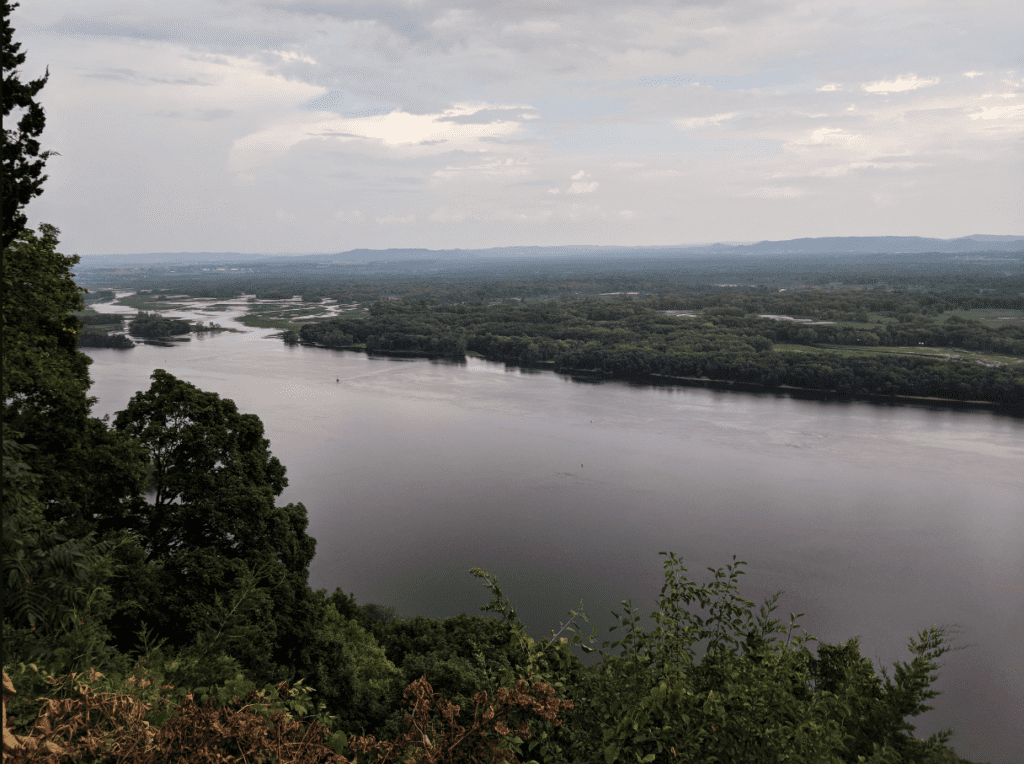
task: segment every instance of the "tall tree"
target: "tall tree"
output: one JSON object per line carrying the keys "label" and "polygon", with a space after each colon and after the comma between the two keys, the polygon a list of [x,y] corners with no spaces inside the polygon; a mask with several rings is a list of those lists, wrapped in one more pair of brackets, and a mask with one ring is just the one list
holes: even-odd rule
{"label": "tall tree", "polygon": [[[10,16],[17,4],[3,2],[0,50],[3,119],[2,190],[0,232],[0,352],[4,459],[2,521],[4,659],[44,659],[53,671],[80,670],[86,665],[103,666],[114,659],[103,623],[113,610],[107,583],[116,569],[111,554],[126,555],[139,546],[123,533],[125,507],[140,500],[146,481],[142,449],[89,414],[94,399],[88,396],[90,359],[76,349],[80,323],[72,314],[83,307],[82,290],[74,283],[70,269],[79,259],[58,253],[58,229],[43,223],[37,233],[26,228],[22,209],[41,192],[43,163],[51,152],[40,152],[38,138],[45,124],[43,109],[34,99],[49,77],[22,84],[17,69],[26,59],[14,39]],[[25,110],[16,123],[12,116],[14,110]]]}
{"label": "tall tree", "polygon": [[126,523],[141,541],[145,556],[136,572],[124,577],[118,587],[121,599],[138,605],[114,630],[122,650],[134,648],[132,638],[143,619],[174,646],[186,646],[207,628],[219,596],[223,601],[251,567],[264,571],[264,583],[251,600],[257,603],[248,618],[264,627],[232,651],[250,676],[281,680],[289,668],[303,664],[299,654],[312,622],[323,616],[324,601],[308,588],[308,567],[315,553],[315,540],[306,534],[307,516],[303,504],[275,507],[275,499],[287,485],[284,466],[270,452],[262,423],[256,415],[239,413],[234,402],[198,388],[160,369],[153,371],[151,389],[136,394],[114,420],[114,429],[139,441],[148,454],[151,500]]}
{"label": "tall tree", "polygon": [[[71,313],[83,307],[81,291],[73,280],[70,268],[80,260],[77,256],[66,257],[57,251],[59,231],[53,225],[41,224],[38,236],[30,230],[21,230],[6,249],[3,265],[2,335],[3,339],[3,421],[16,431],[33,434],[33,438],[67,442],[66,428],[82,430],[91,404],[86,394],[91,382],[88,374],[89,358],[77,350],[76,334],[81,324]],[[61,432],[38,432],[39,417],[47,417],[49,429],[60,428]]]}
{"label": "tall tree", "polygon": [[81,289],[75,284],[70,269],[79,258],[58,253],[58,229],[42,223],[38,234],[24,229],[6,250],[2,275],[3,295],[0,322],[4,436],[33,447],[23,457],[30,470],[42,477],[38,494],[48,520],[63,527],[64,534],[82,536],[93,530],[102,535],[125,527],[122,519],[127,505],[138,503],[145,486],[145,467],[142,449],[89,414],[95,399],[89,396],[91,359],[77,349],[76,338],[81,323],[71,314],[82,307]]}
{"label": "tall tree", "polygon": [[[0,30],[0,62],[3,83],[2,94],[3,137],[2,158],[3,170],[1,210],[3,215],[0,236],[0,251],[5,250],[25,227],[27,219],[21,210],[36,196],[42,193],[41,187],[47,176],[42,174],[45,162],[54,151],[41,152],[38,137],[46,126],[43,107],[34,100],[49,78],[48,67],[43,77],[29,82],[21,82],[18,67],[24,63],[26,56],[20,52],[20,44],[13,41],[13,29],[10,18],[12,11],[20,5],[3,0],[0,6],[3,15]],[[16,109],[24,110],[14,129],[9,129],[11,113]]]}

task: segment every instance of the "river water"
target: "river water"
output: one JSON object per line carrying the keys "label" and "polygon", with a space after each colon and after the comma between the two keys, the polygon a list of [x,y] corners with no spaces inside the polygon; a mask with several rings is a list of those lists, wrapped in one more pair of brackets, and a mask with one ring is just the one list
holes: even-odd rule
{"label": "river water", "polygon": [[[739,594],[757,604],[784,588],[775,616],[788,625],[790,612],[803,613],[798,629],[833,644],[859,634],[862,654],[893,676],[893,661],[911,661],[907,640],[932,624],[952,627],[956,650],[941,657],[934,709],[913,720],[921,736],[952,726],[959,755],[980,761],[1024,763],[1024,420],[988,412],[803,400],[777,395],[583,381],[550,372],[526,372],[473,358],[461,363],[369,357],[361,353],[285,345],[268,330],[242,328],[244,333],[199,336],[170,347],[139,345],[131,350],[89,349],[96,415],[115,414],[158,368],[236,402],[240,411],[261,417],[274,454],[287,467],[290,484],[278,501],[304,503],[318,551],[309,571],[312,588],[353,592],[359,602],[393,606],[402,617],[475,614],[492,596],[468,571],[476,566],[495,575],[533,637],[551,636],[582,602],[600,641],[607,639],[621,600],[630,599],[646,617],[656,608],[664,576],[660,551],[676,552],[698,584],[714,580],[707,568],[745,560]],[[200,301],[164,314],[228,324],[245,310],[242,299],[226,311],[208,312]]]}

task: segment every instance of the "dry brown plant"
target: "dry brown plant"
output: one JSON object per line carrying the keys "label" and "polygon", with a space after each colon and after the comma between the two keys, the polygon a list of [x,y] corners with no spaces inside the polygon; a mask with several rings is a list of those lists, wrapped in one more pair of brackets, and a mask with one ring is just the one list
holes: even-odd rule
{"label": "dry brown plant", "polygon": [[[256,713],[255,706],[267,706],[252,689],[243,700],[232,698],[242,708],[216,707],[216,699],[208,697],[205,706],[198,705],[190,692],[179,706],[160,696],[161,711],[171,706],[175,713],[156,729],[145,718],[153,706],[127,694],[97,693],[83,680],[76,686],[80,697],[64,699],[38,697],[42,704],[31,735],[16,735],[7,725],[7,700],[16,693],[9,675],[3,671],[3,759],[6,764],[65,764],[87,762],[108,764],[355,764],[322,744],[329,731],[314,719],[307,727],[280,711],[266,716]],[[402,697],[412,697],[412,714],[406,716],[408,730],[394,742],[378,741],[372,736],[353,736],[350,748],[378,764],[400,760],[413,764],[492,764],[517,761],[511,751],[500,747],[500,741],[515,733],[521,741],[531,739],[528,723],[521,718],[526,711],[559,727],[558,710],[574,708],[572,701],[558,699],[550,685],[520,679],[513,690],[497,689],[496,704],[489,704],[486,691],[475,694],[472,726],[463,728],[456,720],[462,708],[434,693],[425,676],[406,687]],[[96,681],[104,676],[90,668],[89,681]],[[224,752],[228,742],[237,747],[238,754]],[[435,706],[441,717],[440,723],[430,717]],[[287,692],[287,682],[278,685],[279,696]],[[489,735],[491,729],[499,735],[498,741]],[[68,675],[73,684],[80,674]],[[65,677],[48,680],[56,684]]]}
{"label": "dry brown plant", "polygon": [[[67,764],[84,761],[106,764],[160,764],[175,762],[182,764],[261,764],[272,761],[282,764],[345,764],[346,760],[321,743],[330,732],[315,721],[307,727],[279,712],[269,715],[269,720],[254,711],[259,692],[253,689],[241,702],[236,695],[232,702],[245,704],[240,708],[215,707],[216,699],[209,697],[204,708],[198,705],[190,692],[179,707],[161,696],[161,710],[171,704],[177,713],[155,730],[145,718],[152,706],[129,695],[110,693],[96,694],[84,681],[77,686],[79,697],[66,699],[38,698],[43,703],[30,736],[17,735],[7,727],[7,700],[16,693],[9,675],[3,671],[3,747],[5,764]],[[237,746],[239,754],[224,753],[228,741]],[[103,676],[90,668],[90,682]],[[287,683],[278,684],[279,693],[287,692]],[[70,674],[72,682],[80,675]]]}
{"label": "dry brown plant", "polygon": [[[502,741],[514,732],[523,741],[531,738],[528,722],[520,718],[524,711],[532,712],[541,719],[552,722],[556,728],[562,722],[557,717],[559,710],[574,708],[573,701],[557,699],[554,688],[540,682],[529,685],[525,679],[519,679],[512,692],[500,687],[496,692],[496,704],[488,704],[488,692],[480,692],[473,696],[474,714],[472,724],[467,728],[457,722],[461,707],[434,693],[425,675],[405,688],[403,695],[407,699],[412,696],[412,714],[406,716],[407,731],[394,742],[377,741],[373,736],[353,737],[349,744],[356,753],[377,753],[374,764],[401,761],[411,764],[493,764],[497,762],[516,762],[513,752],[499,747],[499,742],[488,735],[492,728]],[[440,713],[443,726],[431,720],[431,712],[435,707]]]}

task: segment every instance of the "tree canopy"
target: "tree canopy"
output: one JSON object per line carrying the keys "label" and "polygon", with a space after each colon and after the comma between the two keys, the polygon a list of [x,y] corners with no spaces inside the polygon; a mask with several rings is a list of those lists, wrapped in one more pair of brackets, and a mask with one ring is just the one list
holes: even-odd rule
{"label": "tree canopy", "polygon": [[[217,598],[241,580],[249,566],[263,568],[263,629],[253,638],[264,643],[252,660],[271,672],[275,654],[279,659],[295,645],[284,623],[294,620],[312,595],[308,588],[308,567],[315,553],[316,540],[306,534],[307,516],[303,504],[274,505],[287,483],[285,467],[271,454],[261,421],[255,415],[239,413],[234,402],[202,390],[157,368],[149,391],[137,393],[114,419],[113,428],[141,445],[145,450],[149,474],[148,499],[126,523],[146,551],[134,578],[122,580],[134,592],[125,601],[146,602],[146,620],[179,647],[192,641],[208,620],[202,606],[213,607]],[[137,620],[119,624],[122,638],[137,631]]]}
{"label": "tree canopy", "polygon": [[[45,162],[54,151],[41,151],[38,139],[46,125],[43,107],[34,99],[49,79],[48,67],[44,77],[28,82],[21,82],[18,68],[25,62],[26,54],[20,51],[21,45],[13,40],[13,29],[10,18],[12,11],[20,5],[3,0],[0,9],[3,15],[0,30],[0,64],[2,68],[3,86],[0,98],[4,128],[2,155],[3,171],[1,208],[3,217],[0,235],[0,250],[5,250],[24,228],[27,220],[22,210],[35,196],[42,194],[42,185],[48,176],[42,174]],[[13,130],[8,127],[12,122],[11,115],[17,108],[24,111]]]}

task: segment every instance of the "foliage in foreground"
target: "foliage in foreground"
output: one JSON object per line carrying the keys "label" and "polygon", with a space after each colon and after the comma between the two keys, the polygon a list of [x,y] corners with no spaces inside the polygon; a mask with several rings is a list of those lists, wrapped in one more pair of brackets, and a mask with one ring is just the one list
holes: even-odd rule
{"label": "foliage in foreground", "polygon": [[[778,593],[753,614],[753,603],[738,597],[736,583],[742,561],[715,571],[713,583],[699,587],[685,578],[685,570],[673,553],[665,563],[666,577],[653,630],[645,633],[628,601],[620,621],[625,633],[616,642],[602,642],[600,665],[582,671],[568,646],[582,644],[572,620],[565,626],[573,638],[536,642],[529,637],[494,578],[475,568],[495,597],[481,609],[502,614],[515,664],[478,653],[483,677],[472,699],[473,718],[458,716],[470,703],[454,703],[432,688],[425,674],[408,684],[394,707],[402,728],[391,744],[371,733],[337,730],[323,708],[311,715],[310,687],[267,684],[261,691],[240,672],[222,683],[188,690],[170,678],[181,666],[155,647],[128,677],[72,676],[58,680],[33,666],[11,667],[11,679],[28,690],[18,703],[8,694],[12,734],[48,739],[70,752],[119,738],[123,757],[96,760],[125,762],[167,760],[166,754],[214,750],[229,755],[252,755],[272,737],[286,761],[386,762],[495,761],[570,762],[871,762],[875,764],[962,762],[947,746],[949,729],[920,741],[907,719],[928,710],[936,658],[948,651],[945,629],[932,627],[909,641],[914,660],[896,665],[895,680],[880,681],[852,639],[844,645],[820,645],[816,658],[803,645],[814,637],[793,635],[797,614],[791,614],[788,629],[770,618]],[[83,724],[79,711],[115,695],[129,696]],[[32,675],[52,686],[43,710],[31,703],[39,689]],[[708,639],[704,660],[694,658],[693,645]],[[163,759],[141,757],[159,745],[167,746]],[[144,736],[123,735],[125,725],[147,730]],[[690,610],[691,603],[711,612],[706,621]],[[264,717],[262,722],[237,716],[247,709]],[[411,714],[402,711],[411,694],[415,698]],[[623,648],[618,656],[603,652],[608,646]],[[62,758],[52,749],[54,762],[82,759]]]}
{"label": "foliage in foreground", "polygon": [[[856,638],[843,645],[820,644],[817,658],[803,645],[814,637],[792,635],[799,614],[791,614],[788,629],[769,617],[780,592],[769,599],[755,616],[752,602],[739,598],[736,583],[742,561],[715,571],[713,583],[699,587],[685,578],[685,569],[672,553],[665,562],[666,579],[652,632],[642,631],[639,616],[626,600],[624,615],[615,614],[626,634],[603,647],[622,648],[618,656],[598,651],[604,660],[572,685],[564,684],[567,644],[580,644],[579,634],[566,641],[537,644],[529,639],[494,579],[475,568],[474,574],[485,579],[496,596],[486,608],[503,614],[528,654],[527,675],[561,688],[575,704],[559,734],[546,729],[529,748],[538,761],[673,761],[696,762],[766,761],[821,762],[955,762],[959,760],[946,745],[953,732],[948,729],[923,740],[912,737],[914,726],[905,720],[932,708],[923,703],[938,694],[929,690],[938,657],[948,651],[946,629],[931,627],[909,641],[914,660],[896,665],[895,682],[883,670],[884,686],[868,661],[860,656]],[[701,640],[708,640],[705,657],[698,663],[691,648]],[[706,621],[691,611],[693,603],[710,612]],[[773,637],[785,633],[785,643]]]}

